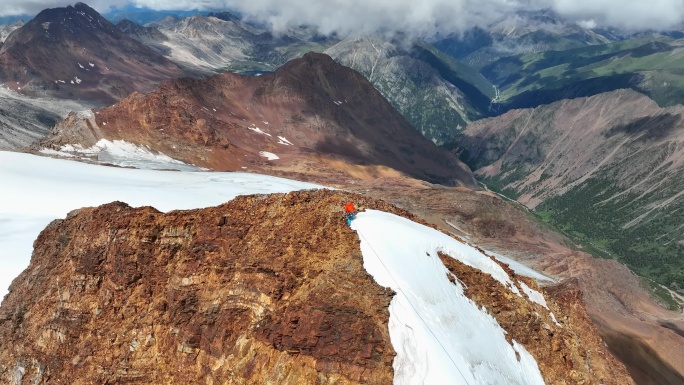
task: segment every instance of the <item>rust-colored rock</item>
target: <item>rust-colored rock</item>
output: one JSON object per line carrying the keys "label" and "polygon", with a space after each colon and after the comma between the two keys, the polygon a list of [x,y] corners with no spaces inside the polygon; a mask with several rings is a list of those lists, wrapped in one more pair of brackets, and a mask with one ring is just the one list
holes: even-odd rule
{"label": "rust-colored rock", "polygon": [[[57,125],[51,137],[39,146],[58,148],[66,144],[79,144],[88,148],[100,139],[123,140],[148,147],[177,159],[211,169],[225,171],[257,170],[270,173],[297,173],[300,180],[323,175],[338,183],[363,175],[368,179],[402,174],[429,182],[478,188],[472,173],[454,154],[438,147],[415,130],[363,76],[351,69],[337,64],[328,55],[309,53],[300,58],[288,62],[274,73],[256,77],[225,73],[204,79],[177,79],[162,83],[156,90],[145,95],[135,93],[112,106],[98,111],[94,118],[78,119],[74,116]],[[268,161],[263,152],[273,153],[280,158]]]}
{"label": "rust-colored rock", "polygon": [[[393,382],[392,362],[395,354],[388,336],[388,306],[394,293],[377,285],[364,269],[357,235],[342,221],[342,201],[351,197],[360,210],[371,208],[390,212],[427,224],[408,212],[369,197],[338,191],[316,190],[264,196],[244,196],[220,206],[207,209],[161,213],[150,207],[133,209],[119,201],[96,208],[84,208],[50,224],[37,239],[30,266],[13,283],[0,309],[0,382],[18,384],[168,383],[189,384],[388,384]],[[630,384],[623,368],[612,358],[586,318],[578,291],[555,289],[572,297],[562,304],[549,303],[563,327],[555,326],[546,310],[508,291],[486,274],[446,257],[444,263],[466,286],[466,295],[492,313],[511,338],[522,343],[537,361],[547,383]],[[516,276],[505,266],[510,275],[539,290],[533,282]]]}
{"label": "rust-colored rock", "polygon": [[[588,384],[621,385],[634,384],[625,367],[610,354],[584,309],[581,291],[565,284],[553,288],[554,296],[546,296],[549,310],[514,293],[500,284],[490,275],[470,267],[452,258],[440,254],[440,258],[447,268],[463,282],[466,296],[485,308],[508,333],[506,337],[521,343],[536,360],[547,384]],[[542,292],[534,280],[523,277],[516,278],[534,290]],[[501,264],[510,276],[515,276],[507,265]],[[550,310],[555,316],[564,315],[558,318],[558,324],[551,316]],[[520,284],[518,283],[519,292],[524,293]]]}
{"label": "rust-colored rock", "polygon": [[0,383],[35,384],[173,383],[180,384],[352,384],[356,383],[391,384],[393,352],[387,329],[389,302],[393,293],[377,285],[364,270],[357,235],[345,225],[340,213],[341,194],[325,191],[241,197],[210,209],[161,213],[150,207],[133,209],[120,202],[72,212],[66,220],[53,221],[37,240],[30,267],[14,282],[0,310]]}

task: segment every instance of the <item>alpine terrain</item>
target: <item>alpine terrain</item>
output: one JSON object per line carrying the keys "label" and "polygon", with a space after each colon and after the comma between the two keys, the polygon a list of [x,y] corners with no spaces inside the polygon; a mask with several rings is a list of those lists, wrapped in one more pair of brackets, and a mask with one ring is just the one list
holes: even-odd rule
{"label": "alpine terrain", "polygon": [[116,26],[132,37],[146,44],[173,61],[192,71],[203,73],[213,73],[227,71],[241,72],[272,71],[279,67],[287,61],[299,57],[308,51],[321,51],[337,41],[333,38],[319,35],[314,29],[304,27],[291,29],[285,33],[274,34],[270,29],[248,23],[228,12],[202,14],[182,18],[170,16],[143,26],[126,19],[119,21]]}
{"label": "alpine terrain", "polygon": [[594,28],[586,23],[578,23],[565,20],[556,13],[548,9],[533,11],[520,11],[515,14],[503,18],[484,27],[475,28],[462,34],[454,34],[446,36],[436,35],[431,40],[435,46],[444,52],[463,61],[474,68],[480,69],[500,59],[519,55],[541,53],[548,51],[562,51],[596,45],[609,43],[623,38],[623,34],[615,30]]}
{"label": "alpine terrain", "polygon": [[265,28],[252,25],[229,13],[222,13],[181,18],[167,17],[144,27],[125,19],[116,25],[131,36],[148,45],[172,60],[193,71],[233,71],[253,73],[271,72],[284,63],[309,51],[324,52],[341,64],[360,72],[381,92],[404,117],[426,137],[439,144],[451,141],[468,122],[490,115],[491,102],[496,93],[493,85],[475,70],[444,54],[424,41],[398,36],[393,39],[373,35],[352,37],[339,41],[333,37],[323,37],[310,28],[294,28],[278,35]]}
{"label": "alpine terrain", "polygon": [[449,142],[470,122],[489,115],[489,109],[496,90],[481,74],[456,60],[442,53],[424,41],[398,38],[390,40],[377,36],[349,37],[324,51],[339,63],[354,69],[364,75],[418,131],[438,144]]}
{"label": "alpine terrain", "polygon": [[324,175],[338,183],[353,177],[358,172],[369,178],[394,175],[397,171],[415,178],[450,185],[476,186],[469,169],[452,154],[438,147],[418,133],[373,87],[362,75],[336,63],[327,55],[310,53],[301,58],[290,61],[274,73],[261,76],[249,76],[227,73],[200,80],[187,78],[164,82],[157,90],[145,95],[135,93],[115,105],[92,113],[74,114],[54,127],[54,135],[38,145],[71,156],[89,151],[101,141],[122,141],[143,146],[187,163],[216,170],[277,170],[282,174],[307,178]]}
{"label": "alpine terrain", "polygon": [[[29,267],[12,284],[0,308],[0,378],[9,383],[20,384],[66,381],[76,384],[97,382],[252,383],[409,383],[420,382],[537,384],[548,383],[632,384],[623,367],[607,351],[579,304],[577,291],[559,286],[545,294],[532,278],[521,277],[477,248],[430,227],[409,213],[383,202],[346,192],[311,190],[267,195],[242,196],[218,207],[162,213],[151,207],[132,208],[120,202],[70,212],[64,220],[54,220],[38,237]],[[175,198],[164,191],[179,187],[194,174],[112,168],[18,154],[2,153],[2,176],[7,179],[37,165],[51,176],[26,179],[38,184],[57,179],[55,196],[96,198],[115,193],[125,200],[155,199],[156,194],[169,203]],[[264,190],[264,181],[277,189],[296,189],[298,184],[263,176],[216,173],[211,182],[234,180],[233,194],[241,189]],[[350,228],[339,216],[339,202],[352,197],[361,211]],[[143,187],[116,192],[102,187],[113,180]],[[199,193],[213,190],[207,183],[184,186]],[[9,199],[22,206],[22,186]]]}
{"label": "alpine terrain", "polygon": [[684,102],[681,58],[684,53],[684,40],[664,36],[648,37],[638,36],[629,39],[606,44],[559,51],[526,54],[503,58],[483,67],[481,72],[500,89],[499,110],[534,107],[560,100],[589,96],[618,89],[631,88],[648,96],[663,106],[672,106]]}
{"label": "alpine terrain", "polygon": [[590,97],[559,102],[531,110],[515,110],[496,118],[479,121],[467,128],[459,142],[463,158],[490,188],[506,193],[597,252],[620,259],[640,274],[649,277],[670,288],[684,293],[684,225],[681,220],[681,212],[684,208],[684,129],[681,106],[662,109],[645,96],[630,90],[622,90]]}
{"label": "alpine terrain", "polygon": [[84,99],[103,103],[118,100],[133,91],[150,91],[161,80],[182,76],[180,67],[148,47],[129,37],[85,4],[79,3],[65,8],[46,9],[24,25],[10,33],[0,48],[0,81],[5,83],[11,89],[34,95],[45,93],[64,99]]}
{"label": "alpine terrain", "polygon": [[17,29],[21,27],[25,24],[22,20],[20,20],[11,24],[1,25],[0,26],[0,47],[2,42],[3,43],[10,33]]}
{"label": "alpine terrain", "polygon": [[657,6],[606,2],[551,2],[546,10],[527,2],[337,2],[332,13],[323,3],[235,2],[155,2],[106,0],[39,11],[51,0],[6,0],[0,3],[0,106],[0,383],[15,385],[86,384],[507,384],[684,385],[684,132],[682,58],[684,16],[665,0]]}
{"label": "alpine terrain", "polygon": [[16,150],[29,145],[45,137],[54,124],[67,116],[70,111],[80,111],[116,101],[134,91],[148,92],[161,80],[181,76],[183,72],[178,66],[146,46],[127,36],[85,4],[79,3],[73,6],[45,10],[27,23],[19,21],[10,25],[0,26],[0,122],[0,150]]}

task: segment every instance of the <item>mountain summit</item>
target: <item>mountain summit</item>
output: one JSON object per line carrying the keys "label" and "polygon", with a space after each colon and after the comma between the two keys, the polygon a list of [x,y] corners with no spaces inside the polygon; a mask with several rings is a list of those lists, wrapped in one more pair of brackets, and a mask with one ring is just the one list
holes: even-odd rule
{"label": "mountain summit", "polygon": [[304,176],[315,173],[347,178],[357,173],[351,169],[366,169],[369,175],[382,175],[398,171],[411,177],[436,183],[476,187],[472,173],[457,157],[421,136],[382,96],[363,76],[351,69],[340,65],[324,54],[309,53],[300,58],[288,62],[274,73],[260,76],[245,76],[232,73],[225,73],[201,80],[186,78],[164,82],[158,89],[146,95],[133,94],[115,105],[83,118],[74,114],[55,128],[54,135],[45,144],[57,150],[67,145],[94,146],[100,139],[121,140],[145,146],[180,160],[216,170],[265,169],[299,173]]}
{"label": "mountain summit", "polygon": [[[38,237],[30,266],[13,283],[0,308],[0,380],[20,385],[67,382],[75,385],[99,383],[390,384],[428,383],[532,385],[550,383],[632,384],[622,367],[612,358],[584,314],[577,291],[557,289],[559,301],[542,291],[533,280],[518,276],[474,248],[418,222],[410,214],[378,200],[336,191],[319,190],[239,197],[221,206],[197,210],[162,213],[150,207],[132,208],[120,202],[70,212],[66,219],[53,221]],[[340,200],[351,197],[363,210],[350,229],[339,215]]]}
{"label": "mountain summit", "polygon": [[0,79],[6,82],[10,88],[23,91],[42,92],[46,91],[64,98],[95,100],[102,102],[111,102],[119,99],[134,91],[150,91],[159,82],[165,79],[181,76],[182,72],[179,67],[150,48],[129,37],[91,8],[83,3],[78,3],[73,6],[45,10],[9,35],[0,49]]}

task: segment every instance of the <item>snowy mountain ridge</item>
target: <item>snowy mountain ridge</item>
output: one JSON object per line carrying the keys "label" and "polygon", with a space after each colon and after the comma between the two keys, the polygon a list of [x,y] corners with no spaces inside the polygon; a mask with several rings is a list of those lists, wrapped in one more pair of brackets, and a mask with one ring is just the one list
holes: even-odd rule
{"label": "snowy mountain ridge", "polygon": [[397,353],[394,363],[395,379],[394,384],[439,383],[468,384],[506,383],[511,384],[545,384],[536,362],[523,346],[514,340],[512,345],[506,341],[505,332],[494,318],[465,296],[462,286],[457,277],[453,283],[447,278],[450,274],[436,255],[441,252],[468,265],[491,275],[502,285],[517,295],[522,295],[515,284],[501,266],[478,251],[440,232],[395,215],[379,211],[369,210],[360,214],[351,224],[360,236],[365,268],[378,283],[397,292],[390,306],[390,336]]}
{"label": "snowy mountain ridge", "polygon": [[[300,383],[304,373],[315,373],[328,384],[339,374],[353,383],[365,383],[360,372],[378,379],[391,372],[393,384],[445,383],[454,384],[542,384],[564,378],[617,384],[604,376],[613,363],[607,362],[603,348],[596,345],[573,324],[581,321],[564,315],[560,324],[549,310],[552,300],[536,289],[535,281],[523,279],[476,248],[416,221],[392,206],[357,195],[353,197],[361,210],[350,230],[340,218],[340,203],[350,193],[321,190],[321,186],[255,174],[159,171],[109,167],[0,151],[0,178],[10,186],[0,191],[0,260],[4,274],[24,267],[31,252],[31,244],[40,231],[29,267],[14,281],[0,308],[0,380],[13,376],[17,384],[28,383],[34,365],[44,365],[52,378],[75,375],[76,385],[94,380],[88,365],[64,371],[63,349],[89,349],[93,361],[100,362],[105,351],[120,351],[119,358],[133,367],[146,367],[146,346],[163,355],[156,358],[174,367],[190,353],[202,357],[196,368],[223,366],[215,360],[209,331],[191,325],[212,325],[223,330],[228,324],[246,334],[234,341],[222,339],[226,350],[247,341],[273,357],[240,375],[259,380],[281,372],[279,361],[302,357],[298,369],[276,382],[284,384]],[[365,272],[354,273],[372,277],[378,293],[396,292],[387,308],[367,307],[355,308],[338,298],[355,298],[363,304],[375,296],[337,283],[322,299],[314,295],[309,303],[300,303],[302,290],[319,290],[342,280],[328,275],[353,273],[350,263],[359,247]],[[198,316],[180,317],[173,325],[189,332],[155,332],[144,342],[128,342],[127,332],[142,336],[150,330],[140,322],[166,322],[168,315],[189,312]],[[331,250],[319,254],[332,259],[331,265],[314,262],[308,270],[289,271],[290,258],[316,252],[321,246]],[[272,284],[249,283],[246,274],[253,270],[259,280],[291,276],[301,290],[286,283],[280,295]],[[217,283],[232,293],[266,287],[265,298],[246,293],[234,295],[238,301],[208,297]],[[191,211],[159,212],[149,207],[133,209],[120,202],[94,208],[71,210],[114,200],[136,205],[152,205],[164,211],[208,206],[231,200],[222,206]],[[214,269],[227,263],[246,263],[243,272],[224,283]],[[77,314],[80,320],[69,330],[51,332],[37,339],[31,335]],[[180,300],[146,310],[141,321],[126,308],[140,307],[157,297]],[[368,314],[387,314],[383,329],[366,331]],[[340,334],[360,348],[349,348],[341,341],[326,345],[319,341]],[[162,371],[153,370],[140,381],[165,382]],[[476,285],[495,301],[489,303],[473,300]],[[118,346],[97,337],[106,327],[116,328],[102,335],[117,335]],[[87,336],[63,347],[64,333]],[[244,320],[226,306],[231,305],[254,314]],[[236,373],[211,370],[215,382]],[[389,350],[378,346],[383,334],[392,343]],[[106,305],[114,289],[121,305]],[[252,354],[233,353],[237,365]],[[292,309],[302,309],[306,317],[297,322]],[[568,360],[581,369],[565,372]],[[155,345],[178,344],[178,351]],[[349,364],[323,365],[326,359]],[[136,303],[141,292],[153,296]],[[331,329],[338,318],[352,317]],[[273,193],[281,194],[244,197],[238,195]],[[308,355],[318,359],[319,365],[305,360]],[[511,325],[524,325],[524,330],[510,330]],[[104,310],[111,325],[99,318]],[[118,317],[133,323],[124,327]],[[324,232],[309,237],[305,231]],[[95,302],[99,311],[87,310]],[[197,299],[181,300],[185,294]],[[320,190],[292,192],[304,188]],[[244,302],[258,301],[245,308]],[[319,282],[315,276],[329,277]]]}

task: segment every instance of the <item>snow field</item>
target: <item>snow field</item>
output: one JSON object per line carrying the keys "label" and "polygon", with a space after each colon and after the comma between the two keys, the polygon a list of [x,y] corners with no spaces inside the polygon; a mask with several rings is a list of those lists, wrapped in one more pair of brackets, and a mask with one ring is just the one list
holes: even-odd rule
{"label": "snow field", "polygon": [[464,295],[462,285],[449,282],[447,277],[449,273],[436,254],[440,251],[468,265],[490,274],[504,286],[517,293],[517,289],[503,269],[477,250],[433,229],[385,212],[370,210],[358,214],[351,227],[359,234],[365,268],[380,285],[391,288],[397,292],[390,305],[389,331],[392,343],[397,353],[394,363],[395,385],[416,384],[456,384],[463,385],[486,384],[544,384],[535,359],[517,342],[512,345],[505,340],[505,332],[491,316]]}
{"label": "snow field", "polygon": [[121,140],[116,140],[112,141],[105,139],[101,139],[93,146],[88,148],[84,148],[79,145],[64,145],[59,150],[45,149],[41,149],[40,152],[47,155],[54,155],[69,158],[80,157],[84,157],[88,158],[93,157],[100,162],[109,163],[125,167],[134,167],[142,169],[173,169],[181,171],[198,171],[202,170],[201,168],[172,158],[162,153],[154,152],[149,148],[134,144]]}
{"label": "snow field", "polygon": [[264,151],[260,151],[259,154],[261,156],[267,158],[267,160],[277,160],[281,158],[277,155],[271,152]]}

